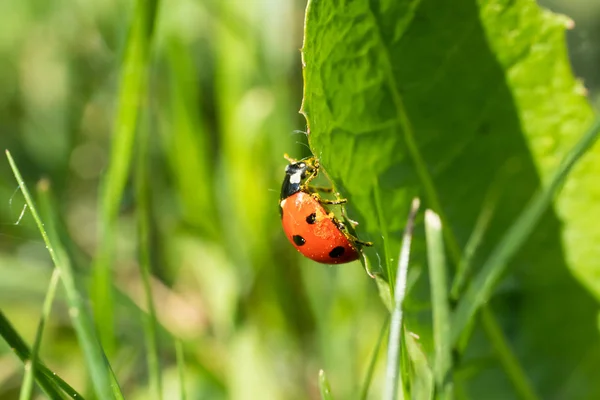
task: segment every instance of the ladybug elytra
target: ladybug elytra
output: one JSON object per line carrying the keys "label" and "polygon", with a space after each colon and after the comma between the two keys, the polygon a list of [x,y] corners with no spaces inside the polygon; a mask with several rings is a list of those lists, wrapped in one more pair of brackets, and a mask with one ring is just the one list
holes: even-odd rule
{"label": "ladybug elytra", "polygon": [[346,199],[337,198],[333,200],[321,198],[318,191],[330,192],[331,189],[313,187],[308,184],[317,177],[319,170],[319,161],[314,156],[299,161],[285,156],[290,164],[286,166],[285,175],[280,194],[280,211],[284,231],[289,240],[300,253],[317,262],[328,264],[338,264],[350,262],[356,260],[360,257],[360,246],[372,246],[372,243],[360,241],[349,233],[345,225],[335,217],[333,213],[327,210],[323,205],[336,205],[346,203]]}

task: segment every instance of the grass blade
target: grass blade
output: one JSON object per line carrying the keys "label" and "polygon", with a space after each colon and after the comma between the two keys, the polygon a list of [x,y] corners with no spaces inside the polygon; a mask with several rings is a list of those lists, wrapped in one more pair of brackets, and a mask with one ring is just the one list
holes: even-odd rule
{"label": "grass blade", "polygon": [[330,386],[324,370],[321,369],[319,372],[319,386],[321,397],[322,400],[333,400],[333,395],[332,397]]}
{"label": "grass blade", "polygon": [[456,270],[450,293],[450,297],[454,300],[458,300],[471,273],[473,258],[482,241],[493,216],[498,199],[500,190],[495,186],[488,193],[483,203],[482,209],[476,221],[474,229],[467,242],[459,263]]}
{"label": "grass blade", "polygon": [[451,334],[453,344],[457,342],[462,331],[478,310],[490,297],[492,292],[506,268],[508,262],[526,240],[544,213],[550,205],[556,193],[573,167],[577,162],[595,142],[600,131],[600,119],[597,119],[592,126],[562,161],[550,182],[549,186],[537,192],[492,252],[490,256],[483,266],[458,304],[456,311],[453,316]]}
{"label": "grass blade", "polygon": [[[43,239],[54,264],[59,271],[65,290],[70,309],[70,315],[89,370],[89,374],[91,378],[97,397],[101,399],[112,399],[110,376],[103,350],[95,334],[91,316],[85,307],[75,284],[72,268],[64,250],[54,236],[51,240],[44,227],[28,190],[16,165],[8,149],[6,154],[16,179]],[[40,188],[41,199],[45,199],[44,193],[48,191],[48,185]],[[48,228],[53,229],[50,223]]]}
{"label": "grass blade", "polygon": [[515,387],[520,399],[531,400],[538,400],[539,398],[534,391],[532,386],[527,377],[520,364],[509,347],[499,325],[490,309],[487,306],[482,308],[480,313],[483,323],[487,326],[486,333],[496,353],[496,355],[502,364],[509,378]]}
{"label": "grass blade", "polygon": [[113,251],[115,226],[123,192],[128,179],[141,100],[144,96],[147,79],[147,67],[154,24],[158,1],[137,0],[123,62],[118,103],[119,105],[115,122],[110,161],[103,184],[101,202],[101,212],[99,228],[100,244],[94,267],[93,291],[95,316],[98,323],[99,334],[108,353],[112,355],[115,345],[114,340],[114,307],[111,286],[112,279],[111,260]]}
{"label": "grass blade", "polygon": [[150,200],[148,162],[149,116],[147,114],[140,133],[136,167],[136,193],[137,209],[139,266],[142,279],[145,301],[148,312],[143,314],[143,326],[147,350],[146,355],[150,386],[150,391],[157,400],[162,400],[162,386],[157,335],[157,322],[151,287],[151,265],[150,248],[151,244],[150,225]]}
{"label": "grass blade", "polygon": [[115,400],[125,400],[124,396],[122,392],[119,384],[116,378],[116,376],[110,364],[108,364],[108,369],[110,374],[111,386],[112,393],[114,397]]}
{"label": "grass blade", "polygon": [[415,335],[405,330],[404,340],[406,351],[410,360],[411,366],[410,376],[411,390],[411,400],[430,400],[434,398],[435,389],[433,375],[426,356]]}
{"label": "grass blade", "polygon": [[441,220],[437,214],[430,210],[425,211],[425,226],[427,245],[427,253],[432,301],[433,321],[433,334],[435,347],[434,370],[434,378],[439,399],[452,399],[452,389],[449,377],[452,365],[452,345],[450,341],[450,308],[448,302],[448,296],[446,270],[447,270],[444,249]]}
{"label": "grass blade", "polygon": [[183,345],[180,339],[175,339],[175,346],[176,356],[178,371],[179,384],[180,390],[180,400],[186,400],[186,394],[185,371],[185,363]]}
{"label": "grass blade", "polygon": [[413,200],[404,233],[399,259],[398,271],[396,275],[396,281],[394,295],[394,307],[391,318],[390,331],[388,343],[386,378],[383,400],[393,400],[397,398],[398,388],[402,386],[399,371],[402,325],[402,304],[405,296],[408,267],[410,255],[410,249],[414,224],[414,220],[420,204],[419,199],[415,198]]}
{"label": "grass blade", "polygon": [[360,399],[365,400],[367,399],[369,389],[375,368],[376,362],[380,351],[381,345],[386,334],[388,330],[389,326],[390,319],[388,315],[383,324],[381,328],[380,333],[371,357],[361,392]]}
{"label": "grass blade", "polygon": [[[73,399],[84,399],[80,394],[57,375],[46,367],[43,363],[38,362],[34,371],[34,375],[37,382],[49,398],[54,399],[59,399],[63,398],[60,391],[61,389]],[[5,341],[21,361],[25,363],[30,359],[31,353],[25,342],[20,336],[0,309],[0,335]]]}
{"label": "grass blade", "polygon": [[[201,85],[198,81],[198,72],[193,60],[193,54],[188,50],[180,37],[175,36],[169,39],[166,49],[166,53],[169,70],[169,95],[166,106],[169,125],[163,132],[166,153],[173,175],[184,220],[193,226],[201,229],[203,234],[210,238],[219,238],[222,233],[215,204],[214,157],[212,150],[214,146],[203,116],[204,104],[201,100]],[[203,182],[203,190],[198,190],[199,181]]]}
{"label": "grass blade", "polygon": [[50,314],[59,278],[59,274],[58,269],[55,268],[52,273],[44,301],[41,315],[36,334],[34,345],[32,349],[30,361],[25,363],[25,374],[19,398],[21,400],[27,400],[31,398],[34,376],[36,370],[39,350],[46,320],[47,320]]}

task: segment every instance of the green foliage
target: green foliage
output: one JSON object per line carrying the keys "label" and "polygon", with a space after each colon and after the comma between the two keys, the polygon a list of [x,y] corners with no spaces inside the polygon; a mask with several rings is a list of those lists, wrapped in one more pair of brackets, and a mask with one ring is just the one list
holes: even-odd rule
{"label": "green foliage", "polygon": [[[303,110],[309,126],[311,147],[340,190],[351,201],[350,216],[360,221],[359,236],[377,243],[368,257],[390,281],[389,265],[396,262],[405,213],[413,196],[417,195],[441,217],[449,261],[456,268],[479,215],[486,206],[486,193],[492,191],[501,193],[488,225],[471,262],[476,272],[537,190],[552,197],[553,191],[545,189],[561,162],[591,122],[593,116],[580,84],[571,76],[564,43],[564,30],[568,19],[543,11],[531,1],[461,1],[444,4],[426,1],[356,1],[347,3],[312,1],[308,5],[303,52],[305,87]],[[496,290],[490,306],[499,313],[508,344],[502,351],[513,351],[542,397],[558,393],[573,399],[600,393],[593,371],[600,365],[597,349],[597,291],[598,227],[584,221],[598,220],[597,184],[592,184],[600,147],[595,146],[569,176],[563,188],[524,245],[508,264],[511,273]],[[514,396],[512,389],[504,383],[498,359],[468,378],[458,373],[455,382],[462,392],[479,399],[492,392],[502,399]],[[422,276],[416,282],[405,305],[408,312],[407,328],[419,334],[427,354],[433,355],[430,321],[422,315],[428,292]],[[495,351],[480,335],[480,331],[495,332],[490,323],[470,323],[471,337],[462,353],[458,371]],[[416,241],[410,266],[415,274],[424,269],[424,244]],[[479,289],[477,280],[469,290]]]}
{"label": "green foliage", "polygon": [[[570,20],[541,10],[533,1],[313,0],[307,9],[304,44],[304,118],[297,113],[302,96],[302,0],[240,2],[235,0],[175,1],[48,2],[26,1],[0,2],[0,148],[9,149],[20,171],[19,188],[32,187],[41,179],[35,198],[21,196],[8,163],[0,166],[0,399],[31,398],[170,398],[248,399],[380,398],[388,386],[388,397],[480,399],[591,398],[600,397],[595,377],[600,361],[596,316],[600,285],[596,264],[599,253],[598,146],[588,151],[579,139],[593,118],[582,85],[573,79],[566,56],[564,29]],[[285,152],[296,158],[308,155],[305,135],[291,132],[310,127],[309,144],[342,195],[350,200],[347,210],[360,238],[376,242],[365,254],[368,276],[358,263],[328,268],[304,259],[285,241],[277,209]],[[417,195],[430,211],[429,230],[417,214],[407,275],[396,271],[409,202]],[[54,298],[53,288],[57,275],[61,280]],[[47,250],[55,252],[56,270]],[[433,212],[442,219],[431,225]],[[35,202],[41,215],[31,213]]]}
{"label": "green foliage", "polygon": [[130,171],[138,120],[143,99],[147,92],[146,88],[147,84],[151,43],[158,5],[158,0],[137,0],[135,6],[122,62],[117,112],[115,119],[113,137],[108,167],[102,186],[101,203],[99,223],[100,249],[95,259],[93,288],[95,313],[103,323],[98,326],[99,333],[105,347],[112,353],[114,346],[114,302],[111,285],[113,279],[112,262],[115,243],[114,228],[116,224],[120,204]]}
{"label": "green foliage", "polygon": [[[339,269],[317,266],[301,257],[289,244],[282,233],[277,207],[286,151],[297,158],[307,154],[305,135],[292,133],[305,125],[297,111],[301,100],[301,64],[299,59],[304,5],[288,1],[261,7],[239,7],[237,2],[178,0],[154,10],[151,2],[139,2],[148,8],[120,0],[107,3],[41,3],[32,1],[1,3],[0,19],[7,35],[0,35],[0,80],[1,148],[9,148],[29,187],[42,177],[49,179],[55,197],[41,218],[46,227],[52,222],[87,310],[94,309],[94,329],[102,332],[107,358],[127,398],[158,398],[161,385],[163,398],[305,398],[316,392],[318,371],[324,368],[340,399],[360,390],[374,344],[386,315],[360,265]],[[21,342],[32,346],[53,266],[28,209],[15,226],[24,201],[7,164],[0,167],[0,306]],[[93,382],[100,377],[84,361],[95,354],[79,344],[69,317],[68,299],[59,286],[51,318],[46,319],[35,376],[49,367],[87,398],[95,398]],[[22,386],[23,362],[9,351],[15,340],[0,340],[0,398],[15,398]],[[37,377],[33,397],[48,382]],[[151,38],[145,22],[156,19]],[[365,326],[364,335],[356,335],[355,323]],[[146,311],[155,306],[156,320]],[[145,295],[152,292],[152,304]]]}

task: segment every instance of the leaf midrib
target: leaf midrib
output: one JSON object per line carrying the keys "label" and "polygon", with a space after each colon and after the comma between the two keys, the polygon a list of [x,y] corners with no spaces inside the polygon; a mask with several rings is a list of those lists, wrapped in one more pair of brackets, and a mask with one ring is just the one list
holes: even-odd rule
{"label": "leaf midrib", "polygon": [[[406,145],[412,158],[420,180],[424,188],[425,194],[429,202],[431,207],[440,217],[444,227],[443,231],[446,242],[454,264],[458,265],[461,255],[461,251],[457,241],[450,227],[450,225],[441,205],[438,194],[429,171],[416,143],[413,127],[405,107],[403,99],[398,90],[398,86],[393,71],[390,53],[383,39],[376,16],[369,3],[368,11],[374,23],[377,41],[382,53],[387,81],[392,96],[398,119],[402,128]],[[412,23],[412,21],[405,27],[405,33]],[[418,6],[414,10],[415,13],[423,2],[419,2]]]}

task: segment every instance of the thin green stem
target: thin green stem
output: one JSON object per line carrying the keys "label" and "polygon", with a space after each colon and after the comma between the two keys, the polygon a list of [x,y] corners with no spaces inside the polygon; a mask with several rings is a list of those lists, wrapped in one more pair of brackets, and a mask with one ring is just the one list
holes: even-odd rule
{"label": "thin green stem", "polygon": [[391,317],[390,332],[388,342],[387,360],[385,384],[383,400],[396,400],[399,390],[403,395],[404,391],[399,369],[400,363],[402,326],[403,320],[403,312],[402,307],[406,292],[407,276],[410,257],[410,250],[414,225],[414,220],[420,204],[419,199],[415,198],[412,203],[411,209],[408,216],[399,257],[398,270],[396,277],[396,289],[394,295],[394,307]]}
{"label": "thin green stem", "polygon": [[480,312],[481,319],[488,328],[486,332],[494,350],[504,369],[515,386],[515,388],[520,397],[527,400],[538,400],[539,398],[534,391],[532,385],[529,381],[525,372],[516,358],[505,340],[504,336],[500,327],[489,307],[483,307]]}
{"label": "thin green stem", "polygon": [[[38,362],[34,371],[34,375],[37,382],[48,397],[52,399],[61,399],[64,397],[61,393],[61,389],[73,399],[84,399],[81,395],[54,372],[50,370],[41,362]],[[25,364],[31,357],[31,353],[27,345],[0,309],[0,335],[21,361]]]}
{"label": "thin green stem", "polygon": [[150,249],[151,245],[150,224],[150,200],[148,163],[149,131],[149,112],[140,130],[138,144],[138,150],[136,168],[136,195],[137,207],[139,267],[142,279],[146,305],[148,312],[143,315],[144,334],[147,348],[146,356],[151,390],[157,400],[162,400],[162,384],[159,357],[156,314],[151,287],[151,264]]}
{"label": "thin green stem", "polygon": [[496,186],[488,192],[483,203],[482,209],[475,224],[473,231],[466,244],[464,251],[457,268],[450,293],[450,297],[455,300],[458,300],[471,273],[473,264],[473,259],[476,251],[480,246],[486,232],[495,210],[498,199],[499,191]]}
{"label": "thin green stem", "polygon": [[380,330],[380,333],[373,351],[365,377],[361,391],[360,400],[366,400],[367,398],[375,367],[383,340],[385,337],[387,332],[390,325],[390,317],[391,316],[387,315]]}
{"label": "thin green stem", "polygon": [[180,391],[180,400],[186,400],[186,391],[185,368],[185,361],[183,345],[180,339],[175,339],[175,346],[176,356],[178,371],[178,375]]}
{"label": "thin green stem", "polygon": [[54,269],[52,273],[44,301],[41,315],[37,330],[33,348],[32,349],[30,360],[25,363],[25,374],[19,398],[21,400],[27,400],[31,398],[34,378],[38,360],[38,356],[46,320],[47,320],[50,314],[56,291],[56,288],[59,281],[59,273],[58,269]]}

